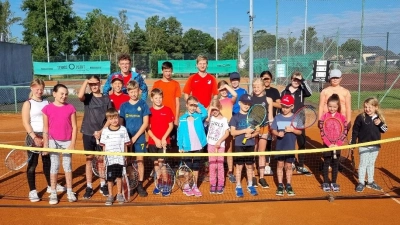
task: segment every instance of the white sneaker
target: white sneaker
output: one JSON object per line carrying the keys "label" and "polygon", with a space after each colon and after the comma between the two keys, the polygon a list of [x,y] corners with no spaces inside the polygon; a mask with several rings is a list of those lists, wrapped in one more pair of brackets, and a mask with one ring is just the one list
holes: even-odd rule
{"label": "white sneaker", "polygon": [[273,172],[270,166],[265,166],[264,175],[273,175]]}
{"label": "white sneaker", "polygon": [[68,192],[67,194],[67,198],[69,201],[70,202],[76,202],[77,200],[77,199],[74,192]]}
{"label": "white sneaker", "polygon": [[[59,184],[57,184],[56,189],[57,192],[63,192],[67,190],[65,187]],[[46,190],[47,193],[51,193],[51,188],[49,185],[47,188],[47,192]]]}
{"label": "white sneaker", "polygon": [[57,195],[56,193],[51,193],[49,199],[49,204],[52,205],[58,204],[58,200]]}
{"label": "white sneaker", "polygon": [[39,199],[38,194],[36,190],[33,190],[29,192],[29,200],[32,202],[36,202],[40,201],[40,197]]}

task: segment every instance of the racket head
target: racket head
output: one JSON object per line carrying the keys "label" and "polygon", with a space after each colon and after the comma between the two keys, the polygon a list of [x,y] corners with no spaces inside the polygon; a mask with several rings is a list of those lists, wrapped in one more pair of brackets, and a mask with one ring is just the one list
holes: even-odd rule
{"label": "racket head", "polygon": [[129,181],[129,188],[131,191],[137,188],[137,187],[139,183],[139,176],[138,167],[137,163],[132,163],[130,167],[129,165],[127,168],[128,177]]}
{"label": "racket head", "polygon": [[94,175],[100,178],[106,179],[106,169],[104,159],[104,157],[99,155],[97,155],[92,158],[91,166],[92,164],[92,171]]}
{"label": "racket head", "polygon": [[175,183],[175,173],[169,165],[170,164],[163,164],[159,171],[160,174],[157,175],[155,172],[154,179],[156,188],[161,192],[163,196],[169,196],[172,191],[174,187]]}
{"label": "racket head", "polygon": [[253,105],[252,105],[247,114],[247,125],[253,128],[254,128],[263,124],[266,118],[267,112],[266,108],[261,104],[255,104]]}
{"label": "racket head", "polygon": [[122,179],[122,194],[124,198],[125,202],[129,202],[130,198],[130,194],[129,181],[126,170],[126,169],[125,165],[123,168]]}
{"label": "racket head", "polygon": [[28,162],[29,160],[28,153],[25,151],[16,149],[12,149],[7,155],[5,159],[5,164],[9,170],[18,170],[25,166]]}
{"label": "racket head", "polygon": [[[36,145],[34,140],[28,133],[27,136],[25,138],[25,145],[29,147],[43,147],[43,134],[38,132],[35,132],[36,138],[37,139],[41,140],[42,145]],[[37,151],[30,150],[31,152],[35,153],[39,153],[41,152]]]}
{"label": "racket head", "polygon": [[291,126],[296,129],[298,130],[302,130],[310,127],[313,125],[314,125],[318,118],[317,116],[316,109],[314,106],[310,105],[306,105],[302,107],[293,115],[293,118],[291,122]]}
{"label": "racket head", "polygon": [[343,133],[344,128],[343,124],[339,119],[332,117],[327,119],[326,119],[323,124],[323,131],[326,138],[331,142],[335,143],[340,138],[342,133]]}
{"label": "racket head", "polygon": [[194,176],[192,170],[187,166],[185,162],[182,161],[177,171],[176,172],[175,178],[176,180],[176,184],[183,190],[186,185],[188,184],[190,187],[193,186],[194,182]]}

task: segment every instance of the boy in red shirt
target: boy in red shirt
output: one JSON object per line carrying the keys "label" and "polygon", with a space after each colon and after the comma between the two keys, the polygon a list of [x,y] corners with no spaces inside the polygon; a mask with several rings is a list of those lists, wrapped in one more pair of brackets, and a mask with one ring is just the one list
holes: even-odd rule
{"label": "boy in red shirt", "polygon": [[119,112],[121,104],[130,100],[130,96],[122,92],[123,83],[124,79],[122,75],[118,74],[116,74],[112,76],[111,81],[112,89],[113,93],[109,95],[109,97],[112,103],[114,108]]}

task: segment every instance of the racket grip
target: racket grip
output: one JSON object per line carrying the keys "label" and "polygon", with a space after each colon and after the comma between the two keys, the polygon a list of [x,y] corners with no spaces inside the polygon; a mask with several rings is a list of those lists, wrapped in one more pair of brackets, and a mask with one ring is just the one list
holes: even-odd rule
{"label": "racket grip", "polygon": [[96,144],[99,145],[99,139],[96,138]]}
{"label": "racket grip", "polygon": [[333,159],[337,159],[336,152],[336,150],[333,150]]}

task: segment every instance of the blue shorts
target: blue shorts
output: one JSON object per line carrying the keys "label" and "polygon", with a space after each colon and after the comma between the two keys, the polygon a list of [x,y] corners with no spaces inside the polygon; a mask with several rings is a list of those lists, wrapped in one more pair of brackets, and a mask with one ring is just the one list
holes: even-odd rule
{"label": "blue shorts", "polygon": [[128,151],[130,152],[137,153],[146,153],[147,151],[146,144],[144,143],[136,143],[134,144],[130,147]]}

